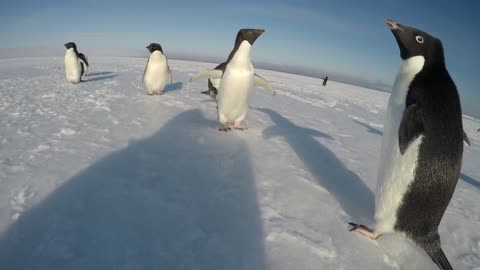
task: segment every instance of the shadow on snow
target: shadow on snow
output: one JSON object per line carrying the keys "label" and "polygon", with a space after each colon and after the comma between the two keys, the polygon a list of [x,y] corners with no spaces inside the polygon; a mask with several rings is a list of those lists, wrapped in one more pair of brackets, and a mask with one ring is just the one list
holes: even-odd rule
{"label": "shadow on snow", "polygon": [[199,110],[190,110],[180,114],[168,122],[160,131],[148,138],[133,142],[129,146],[102,159],[66,182],[41,203],[23,214],[0,239],[0,269],[231,269],[265,269],[263,233],[254,185],[254,177],[247,145],[236,136],[225,136],[213,129],[205,128],[216,124],[204,118]]}
{"label": "shadow on snow", "polygon": [[466,175],[462,173],[460,175],[460,179],[465,182],[479,189],[480,189],[480,181],[477,180],[472,178],[472,177]]}
{"label": "shadow on snow", "polygon": [[357,120],[354,120],[352,121],[366,128],[368,132],[381,136],[383,136],[383,132],[370,126],[370,125],[363,123]]}
{"label": "shadow on snow", "polygon": [[166,85],[163,91],[164,93],[169,92],[181,90],[183,87],[183,82],[177,82],[170,84]]}
{"label": "shadow on snow", "polygon": [[328,134],[298,126],[276,112],[269,109],[258,109],[269,116],[276,125],[269,128],[264,131],[264,136],[268,138],[275,136],[281,136],[285,137],[287,141],[315,178],[315,180],[331,194],[338,202],[344,211],[354,220],[369,224],[374,221],[374,211],[375,206],[374,195],[359,176],[349,169],[338,159],[334,153],[313,138],[316,137],[331,138]]}

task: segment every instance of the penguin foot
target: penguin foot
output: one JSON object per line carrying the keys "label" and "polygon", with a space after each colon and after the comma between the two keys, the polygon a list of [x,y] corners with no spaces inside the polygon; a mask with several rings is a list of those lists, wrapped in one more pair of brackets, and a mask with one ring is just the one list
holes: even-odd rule
{"label": "penguin foot", "polygon": [[229,125],[221,124],[219,128],[219,131],[227,132],[231,130],[231,127],[227,126]]}
{"label": "penguin foot", "polygon": [[234,126],[235,129],[238,130],[242,130],[242,131],[247,129],[247,127],[238,123],[235,123]]}
{"label": "penguin foot", "polygon": [[159,95],[159,96],[163,95],[163,92],[153,92],[151,93],[147,93],[147,95],[151,96],[155,95]]}
{"label": "penguin foot", "polygon": [[353,227],[348,230],[351,231],[356,232],[365,236],[373,240],[374,240],[378,239],[381,235],[373,230],[361,224],[349,223],[349,225]]}

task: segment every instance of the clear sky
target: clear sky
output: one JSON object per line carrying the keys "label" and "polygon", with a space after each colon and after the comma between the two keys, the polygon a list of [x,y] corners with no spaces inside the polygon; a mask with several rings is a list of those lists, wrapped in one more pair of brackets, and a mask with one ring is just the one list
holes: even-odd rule
{"label": "clear sky", "polygon": [[369,0],[321,0],[309,1],[299,0],[265,1],[240,0],[234,1],[206,0],[140,1],[80,0],[76,1],[54,0],[38,0],[0,1],[0,49],[13,48],[61,48],[66,41],[75,41],[84,52],[86,48],[136,48],[143,49],[150,41],[162,44],[167,55],[171,53],[209,57],[226,58],[232,47],[236,32],[241,28],[264,28],[267,32],[258,39],[253,49],[252,58],[257,61],[277,65],[287,65],[294,69],[307,69],[346,76],[360,80],[366,80],[376,84],[392,84],[399,64],[399,51],[392,35],[384,24],[384,19],[391,18],[403,24],[419,28],[441,39],[444,44],[447,66],[459,89],[465,113],[480,117],[480,64],[480,1],[476,0],[381,0],[377,1]]}

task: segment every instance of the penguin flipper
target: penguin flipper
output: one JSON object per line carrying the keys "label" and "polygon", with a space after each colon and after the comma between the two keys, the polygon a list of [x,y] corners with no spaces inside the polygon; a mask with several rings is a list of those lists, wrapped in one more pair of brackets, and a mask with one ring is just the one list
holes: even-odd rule
{"label": "penguin flipper", "polygon": [[399,130],[399,135],[398,133],[400,151],[402,155],[404,154],[411,143],[419,136],[420,136],[424,129],[424,127],[421,116],[419,111],[419,107],[417,104],[413,104],[408,106],[403,115]]}
{"label": "penguin flipper", "polygon": [[269,83],[269,82],[260,76],[256,74],[254,74],[254,83],[255,85],[263,88],[267,91],[273,96],[276,94],[274,89],[273,88]]}
{"label": "penguin flipper", "polygon": [[470,143],[470,141],[465,131],[463,131],[463,139],[468,146],[472,145]]}
{"label": "penguin flipper", "polygon": [[214,79],[218,79],[222,78],[223,74],[223,71],[214,69],[215,70],[209,70],[201,72],[191,78],[190,81],[191,82],[195,80],[206,78]]}

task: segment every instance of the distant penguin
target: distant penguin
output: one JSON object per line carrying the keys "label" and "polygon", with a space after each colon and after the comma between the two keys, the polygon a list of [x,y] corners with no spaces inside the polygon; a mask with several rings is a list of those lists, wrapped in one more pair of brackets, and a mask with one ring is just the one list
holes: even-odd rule
{"label": "distant penguin", "polygon": [[440,40],[420,30],[399,24],[391,20],[386,20],[386,25],[390,28],[398,44],[402,61],[388,103],[384,125],[378,180],[376,211],[375,216],[376,222],[375,231],[364,226],[351,223],[352,230],[374,239],[385,233],[399,232],[424,249],[433,261],[443,270],[452,268],[441,247],[438,227],[454,192],[460,174],[463,152],[463,141],[465,137],[463,130],[461,105],[457,89],[445,66],[443,47]]}
{"label": "distant penguin", "polygon": [[264,33],[264,30],[254,29],[241,29],[238,33],[235,41],[235,45],[228,58],[224,66],[220,65],[218,69],[202,72],[192,77],[191,81],[201,78],[221,79],[218,89],[217,104],[218,102],[218,112],[220,124],[219,131],[229,131],[231,123],[235,129],[243,130],[247,128],[241,124],[247,113],[248,107],[248,100],[252,88],[255,85],[262,87],[274,95],[275,91],[265,79],[255,74],[250,58],[251,47],[257,38]]}
{"label": "distant penguin", "polygon": [[86,75],[88,67],[88,62],[86,56],[78,52],[76,44],[74,42],[70,42],[63,45],[67,48],[65,58],[64,57],[65,65],[66,77],[68,82],[75,84],[81,81],[81,77]]}
{"label": "distant penguin", "polygon": [[327,75],[326,77],[321,79],[323,79],[323,84],[321,85],[326,86],[327,85],[328,77]]}
{"label": "distant penguin", "polygon": [[145,48],[151,53],[144,71],[143,81],[147,89],[147,95],[162,95],[165,87],[168,83],[173,83],[173,78],[171,70],[168,64],[167,57],[164,55],[162,47],[157,43],[152,43]]}

